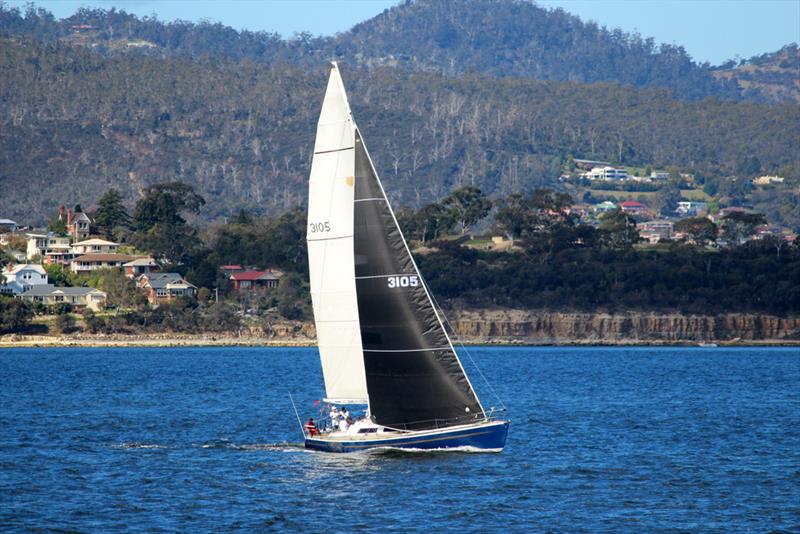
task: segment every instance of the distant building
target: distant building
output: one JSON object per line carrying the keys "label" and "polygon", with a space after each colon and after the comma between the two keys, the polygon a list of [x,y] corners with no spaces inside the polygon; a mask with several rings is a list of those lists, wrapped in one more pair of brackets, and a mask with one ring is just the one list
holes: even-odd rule
{"label": "distant building", "polygon": [[35,264],[18,264],[5,267],[0,275],[0,294],[15,295],[25,292],[35,286],[48,284],[48,277],[47,273],[41,265]]}
{"label": "distant building", "polygon": [[26,234],[27,240],[27,248],[26,253],[29,260],[37,258],[45,259],[48,255],[71,254],[70,243],[70,237],[62,236],[57,236],[50,232],[46,234]]}
{"label": "distant building", "polygon": [[595,213],[603,213],[613,211],[619,208],[615,203],[608,201],[604,201],[594,206]]}
{"label": "distant building", "polygon": [[628,200],[630,201],[625,201],[620,204],[620,208],[626,213],[633,215],[639,215],[647,211],[647,206],[639,202]]}
{"label": "distant building", "polygon": [[641,237],[651,243],[656,243],[660,241],[668,240],[672,239],[674,232],[674,223],[666,220],[653,220],[640,223],[637,224],[637,228]]}
{"label": "distant building", "polygon": [[278,286],[280,275],[270,270],[264,271],[250,270],[248,271],[235,272],[229,277],[233,284],[233,289],[238,291],[243,290],[249,291],[270,289]]}
{"label": "distant building", "polygon": [[693,201],[679,201],[677,207],[675,211],[679,214],[685,216],[697,216],[698,214],[707,210],[708,206],[707,202]]}
{"label": "distant building", "polygon": [[158,270],[158,265],[153,258],[149,257],[144,258],[138,258],[123,264],[125,275],[129,278],[136,280],[142,275],[152,273]]}
{"label": "distant building", "polygon": [[83,212],[75,212],[71,209],[67,209],[62,205],[59,210],[59,220],[63,221],[67,229],[67,233],[75,239],[86,239],[90,234],[91,219]]}
{"label": "distant building", "polygon": [[233,273],[237,272],[241,272],[245,270],[241,265],[237,265],[233,264],[234,265],[221,265],[219,268],[223,273],[225,277],[229,279]]}
{"label": "distant building", "polygon": [[178,273],[152,273],[141,275],[137,281],[137,286],[146,292],[147,298],[150,303],[154,305],[160,302],[167,301],[181,297],[189,297],[194,298],[197,293],[197,288],[188,282]]}
{"label": "distant building", "polygon": [[29,302],[38,302],[48,305],[55,305],[63,303],[69,304],[77,308],[89,308],[96,311],[104,307],[106,302],[107,295],[105,292],[89,287],[56,287],[52,284],[36,285],[28,290],[16,296],[16,298]]}
{"label": "distant building", "polygon": [[17,224],[15,221],[8,219],[0,219],[0,232],[13,232],[17,230]]}
{"label": "distant building", "polygon": [[613,167],[607,166],[605,167],[596,167],[585,174],[585,177],[590,180],[626,180],[630,177],[625,169],[617,169]]}
{"label": "distant building", "polygon": [[80,255],[94,253],[116,253],[119,247],[118,243],[113,242],[98,238],[93,238],[81,241],[72,244],[71,249],[76,255]]}
{"label": "distant building", "polygon": [[665,171],[652,171],[650,177],[654,180],[662,181],[667,180],[669,179],[670,175],[670,173]]}
{"label": "distant building", "polygon": [[70,270],[77,274],[87,274],[94,270],[112,268],[122,268],[124,264],[137,258],[133,256],[121,254],[105,253],[107,254],[86,254],[76,257],[70,264]]}
{"label": "distant building", "polygon": [[765,176],[758,177],[753,179],[752,182],[755,185],[766,185],[782,183],[785,181],[784,177],[776,176]]}

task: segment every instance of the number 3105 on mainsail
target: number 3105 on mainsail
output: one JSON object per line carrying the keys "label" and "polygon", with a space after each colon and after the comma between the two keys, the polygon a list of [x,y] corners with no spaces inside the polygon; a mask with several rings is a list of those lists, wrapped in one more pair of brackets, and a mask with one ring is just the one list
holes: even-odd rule
{"label": "number 3105 on mainsail", "polygon": [[496,419],[492,411],[485,410],[466,374],[402,234],[350,110],[339,70],[333,63],[318,124],[310,177],[307,238],[312,301],[327,401],[332,406],[359,405],[364,412],[363,418],[333,417],[334,421],[309,422],[305,428],[305,446],[310,449],[333,452],[350,452],[382,447],[413,449],[468,448],[501,451],[505,444],[509,421]]}

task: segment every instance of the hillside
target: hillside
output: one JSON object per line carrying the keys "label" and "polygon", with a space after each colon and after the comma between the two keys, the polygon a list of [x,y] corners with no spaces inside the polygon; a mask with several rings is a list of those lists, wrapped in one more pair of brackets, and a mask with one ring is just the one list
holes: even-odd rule
{"label": "hillside", "polygon": [[774,53],[770,53],[755,57],[737,64],[732,61],[714,70],[713,75],[719,79],[735,82],[738,86],[741,94],[759,95],[765,99],[771,101],[800,102],[800,47],[796,44],[791,44]]}
{"label": "hillside", "polygon": [[303,33],[285,41],[275,33],[237,31],[217,23],[161,22],[151,17],[138,18],[123,11],[82,8],[72,16],[58,21],[46,10],[30,8],[25,12],[0,6],[0,36],[58,40],[69,44],[86,46],[106,55],[134,54],[157,57],[174,56],[193,58],[211,57],[250,61],[270,65],[280,62],[310,70],[335,57],[365,68],[387,67],[416,73],[435,73],[452,77],[475,73],[496,77],[512,76],[532,79],[580,82],[611,82],[643,87],[668,88],[676,98],[697,100],[707,97],[761,101],[797,100],[800,90],[791,75],[771,76],[769,84],[745,82],[745,72],[733,73],[694,62],[681,46],[655,44],[653,39],[584,22],[562,10],[546,10],[526,0],[419,0],[403,3],[336,36],[316,37]]}
{"label": "hillside", "polygon": [[[33,223],[46,222],[60,203],[89,205],[108,187],[117,186],[132,201],[146,185],[180,179],[191,184],[209,200],[205,220],[235,214],[241,206],[259,213],[273,213],[304,202],[313,137],[327,66],[308,72],[281,64],[268,68],[249,62],[132,56],[106,57],[81,47],[24,40],[3,40],[0,55],[0,180],[5,192],[0,201],[2,216]],[[691,102],[673,100],[666,91],[604,84],[589,85],[469,76],[453,79],[434,74],[405,75],[393,69],[361,70],[343,67],[356,116],[396,204],[420,206],[461,185],[475,185],[496,196],[555,182],[567,155],[631,164],[678,165],[713,179],[737,172],[746,156],[759,163],[746,172],[784,172],[793,177],[800,164],[795,142],[800,136],[800,109],[796,106],[771,106],[710,100]]]}

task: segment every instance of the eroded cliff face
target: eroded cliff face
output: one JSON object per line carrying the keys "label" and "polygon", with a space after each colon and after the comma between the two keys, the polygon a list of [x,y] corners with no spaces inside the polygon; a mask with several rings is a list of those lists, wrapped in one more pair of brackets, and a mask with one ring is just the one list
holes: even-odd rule
{"label": "eroded cliff face", "polygon": [[593,342],[672,342],[731,341],[739,339],[743,341],[763,341],[798,340],[800,336],[800,317],[785,318],[758,314],[725,314],[709,316],[633,312],[613,314],[599,313],[568,313],[531,310],[496,309],[492,310],[466,310],[448,314],[451,323],[461,339],[473,342],[491,342],[510,341],[544,343],[553,343],[582,341]]}

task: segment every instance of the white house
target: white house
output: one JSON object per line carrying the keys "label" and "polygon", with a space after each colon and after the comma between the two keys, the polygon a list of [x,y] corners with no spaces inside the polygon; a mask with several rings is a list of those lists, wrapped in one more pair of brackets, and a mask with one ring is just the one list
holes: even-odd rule
{"label": "white house", "polygon": [[106,254],[111,253],[115,253],[119,247],[118,243],[113,242],[97,238],[93,238],[77,242],[71,245],[72,251],[76,256],[85,254],[98,253]]}
{"label": "white house", "polygon": [[115,268],[122,268],[124,264],[137,258],[133,256],[113,253],[91,253],[78,256],[70,263],[70,270],[77,274],[87,274],[92,271],[100,269]]}
{"label": "white house", "polygon": [[19,264],[6,266],[1,273],[4,280],[0,280],[0,294],[4,294],[17,295],[30,289],[34,286],[48,284],[48,275],[41,265],[35,264]]}
{"label": "white house", "polygon": [[588,180],[626,180],[630,177],[625,169],[617,169],[613,167],[608,166],[604,167],[596,167],[584,175]]}
{"label": "white house", "polygon": [[708,206],[707,202],[691,201],[680,201],[677,206],[676,213],[683,215],[695,216],[702,211],[706,210]]}
{"label": "white house", "polygon": [[27,246],[27,259],[34,259],[36,256],[42,258],[48,255],[53,254],[68,253],[70,249],[70,237],[57,236],[51,233],[45,234],[26,234],[28,239]]}
{"label": "white house", "polygon": [[0,232],[13,232],[17,230],[17,224],[15,221],[8,219],[0,219]]}

